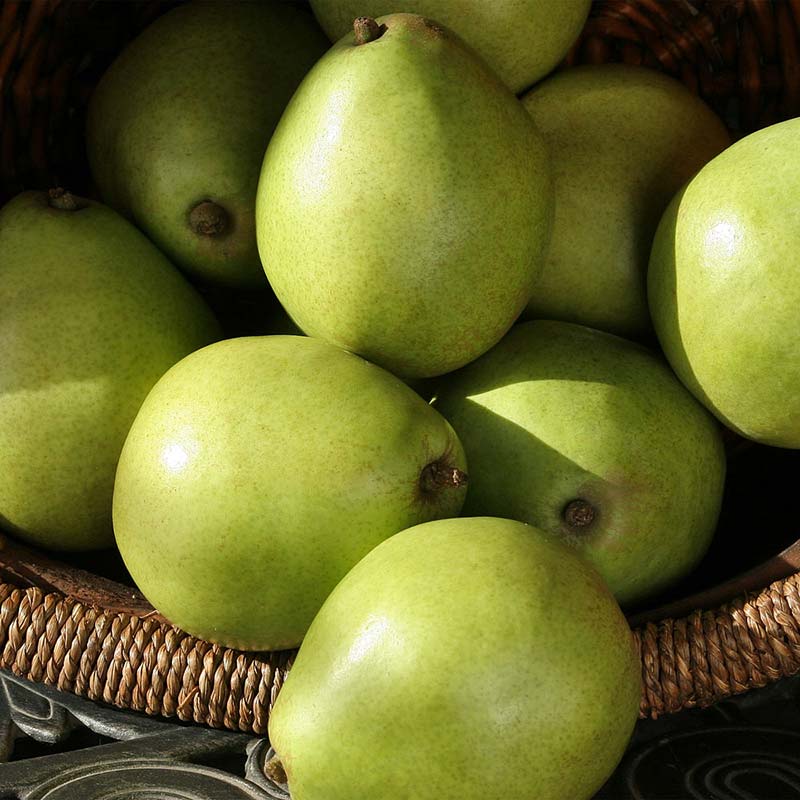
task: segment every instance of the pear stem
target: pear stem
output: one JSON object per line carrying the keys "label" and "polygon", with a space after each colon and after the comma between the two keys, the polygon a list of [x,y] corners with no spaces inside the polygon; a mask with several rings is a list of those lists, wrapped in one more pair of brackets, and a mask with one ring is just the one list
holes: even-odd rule
{"label": "pear stem", "polygon": [[230,220],[228,213],[223,207],[211,201],[202,201],[193,208],[189,215],[189,224],[193,231],[198,235],[211,237],[222,235],[228,230]]}
{"label": "pear stem", "polygon": [[86,207],[86,203],[61,187],[53,188],[48,191],[48,205],[52,208],[59,210],[74,212]]}
{"label": "pear stem", "polygon": [[468,475],[458,468],[447,463],[446,459],[442,458],[425,466],[420,474],[420,487],[424,493],[436,493],[445,488],[459,488],[468,484]]}
{"label": "pear stem", "polygon": [[596,516],[596,510],[592,504],[585,500],[579,498],[569,502],[565,507],[563,513],[563,517],[565,521],[570,527],[577,528],[585,528],[592,524]]}
{"label": "pear stem", "polygon": [[362,45],[370,43],[381,37],[385,30],[385,26],[380,25],[375,19],[368,17],[359,17],[354,20],[353,26],[356,45]]}
{"label": "pear stem", "polygon": [[275,753],[264,765],[263,769],[266,776],[276,783],[282,785],[286,785],[288,780],[286,773],[279,756]]}

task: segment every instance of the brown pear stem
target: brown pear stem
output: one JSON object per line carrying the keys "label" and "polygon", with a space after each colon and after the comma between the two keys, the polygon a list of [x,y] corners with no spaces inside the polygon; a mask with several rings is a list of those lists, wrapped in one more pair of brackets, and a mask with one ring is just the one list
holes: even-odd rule
{"label": "brown pear stem", "polygon": [[566,523],[574,528],[585,528],[592,524],[596,516],[596,509],[592,504],[585,500],[579,498],[569,502],[565,507],[563,513],[563,517]]}
{"label": "brown pear stem", "polygon": [[276,754],[264,764],[264,772],[266,776],[276,783],[282,785],[287,785],[287,776],[279,756]]}
{"label": "brown pear stem", "polygon": [[225,208],[211,201],[202,201],[193,208],[189,215],[189,225],[196,234],[209,237],[223,235],[228,229],[230,220],[229,215]]}
{"label": "brown pear stem", "polygon": [[434,493],[447,488],[459,488],[468,484],[468,475],[442,458],[427,465],[423,468],[420,477],[420,487],[424,493]]}
{"label": "brown pear stem", "polygon": [[87,203],[75,196],[65,189],[59,187],[48,190],[48,205],[52,208],[59,210],[74,212],[86,207]]}
{"label": "brown pear stem", "polygon": [[385,30],[385,26],[380,25],[375,19],[368,17],[359,17],[354,20],[353,26],[356,45],[362,45],[370,43],[381,37]]}

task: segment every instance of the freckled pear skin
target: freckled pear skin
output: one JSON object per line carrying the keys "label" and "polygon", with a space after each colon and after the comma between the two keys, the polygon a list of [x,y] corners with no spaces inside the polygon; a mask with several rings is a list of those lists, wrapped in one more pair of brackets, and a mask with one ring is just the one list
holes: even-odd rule
{"label": "freckled pear skin", "polygon": [[460,513],[466,489],[464,453],[449,424],[427,403],[393,375],[344,350],[315,339],[293,336],[235,338],[207,347],[175,365],[153,389],[135,420],[121,456],[114,496],[114,526],[118,546],[133,579],[150,602],[173,623],[196,636],[231,647],[252,650],[278,650],[297,646],[326,596],[353,565],[384,538],[419,522]]}
{"label": "freckled pear skin", "polygon": [[509,517],[533,524],[576,547],[601,573],[620,603],[631,604],[647,598],[689,572],[705,553],[713,536],[722,500],[726,464],[720,429],[713,417],[686,391],[663,360],[641,346],[606,333],[568,323],[537,321],[520,324],[493,350],[440,385],[435,405],[456,429],[470,461],[470,489],[464,512]]}
{"label": "freckled pear skin", "polygon": [[706,166],[673,201],[662,218],[652,250],[648,278],[649,301],[654,325],[664,352],[681,380],[722,422],[745,437],[775,447],[800,448],[800,162],[800,119],[792,119],[753,133],[732,146]]}
{"label": "freckled pear skin", "polygon": [[332,47],[307,76],[284,115],[266,153],[257,194],[256,223],[260,255],[269,281],[285,308],[305,333],[341,345],[407,379],[444,374],[477,357],[502,337],[527,303],[539,271],[552,217],[552,185],[548,155],[538,131],[520,103],[454,34],[420,17],[405,13],[380,18],[379,38],[358,45],[353,31]]}
{"label": "freckled pear skin", "polygon": [[318,20],[332,41],[337,41],[351,29],[354,18],[365,15],[377,17],[400,9],[436,20],[454,31],[480,54],[513,92],[517,93],[532,85],[555,67],[577,38],[588,16],[590,0],[499,0],[405,0],[401,3],[389,0],[311,0],[311,5]]}
{"label": "freckled pear skin", "polygon": [[267,287],[258,257],[253,218],[259,170],[268,141],[288,101],[306,73],[329,45],[309,11],[271,0],[237,2],[200,2],[184,4],[158,18],[123,51],[101,80],[91,100],[87,125],[87,147],[92,173],[104,201],[133,220],[179,266],[195,278],[214,284],[245,288]]}
{"label": "freckled pear skin", "polygon": [[108,207],[64,193],[50,201],[46,193],[26,192],[13,199],[0,211],[0,449],[0,523],[24,541],[52,550],[83,550],[112,546],[112,491],[117,462],[130,425],[150,389],[168,368],[192,351],[213,342],[220,334],[218,324],[201,298],[166,258],[133,226]]}
{"label": "freckled pear skin", "polygon": [[555,218],[544,269],[524,316],[529,319],[560,319],[639,339],[653,334],[647,304],[646,275],[650,250],[659,219],[675,193],[708,162],[730,144],[730,135],[712,109],[675,79],[648,68],[621,64],[575,67],[560,72],[533,88],[522,100],[551,147],[555,177]]}
{"label": "freckled pear skin", "polygon": [[527,525],[502,519],[462,518],[427,523],[399,533],[375,548],[335,588],[312,625],[270,717],[269,735],[286,771],[293,800],[487,800],[589,800],[612,772],[623,753],[637,717],[641,690],[639,660],[627,622],[599,575],[569,549]]}

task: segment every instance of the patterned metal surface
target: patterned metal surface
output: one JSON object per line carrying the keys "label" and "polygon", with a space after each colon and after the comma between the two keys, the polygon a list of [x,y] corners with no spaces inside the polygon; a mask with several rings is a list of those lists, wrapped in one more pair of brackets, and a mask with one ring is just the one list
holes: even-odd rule
{"label": "patterned metal surface", "polygon": [[[0,800],[291,800],[285,788],[266,777],[264,766],[273,754],[265,738],[182,724],[109,708],[0,671]],[[791,678],[701,711],[692,711],[639,722],[625,759],[595,800],[800,800],[800,677]]]}
{"label": "patterned metal surface", "polygon": [[595,800],[800,800],[800,676],[784,679],[770,686],[719,703],[707,709],[687,711],[653,720],[640,720],[624,760]]}

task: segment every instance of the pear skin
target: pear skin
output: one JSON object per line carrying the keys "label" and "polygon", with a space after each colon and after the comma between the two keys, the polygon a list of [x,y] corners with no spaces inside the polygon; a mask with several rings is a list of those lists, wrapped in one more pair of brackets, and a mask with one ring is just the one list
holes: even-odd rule
{"label": "pear skin", "polygon": [[363,555],[385,538],[417,522],[459,514],[467,489],[463,450],[450,425],[433,408],[395,376],[353,354],[316,339],[296,336],[263,336],[226,340],[194,353],[171,369],[150,392],[130,431],[120,461],[114,495],[114,527],[118,547],[134,580],[148,600],[174,624],[201,638],[239,649],[271,650],[296,647],[331,589]]}
{"label": "pear skin", "polygon": [[133,220],[173,261],[194,278],[207,283],[243,288],[267,288],[258,258],[253,218],[260,164],[271,135],[289,99],[308,70],[329,46],[308,10],[273,1],[250,2],[238,1],[186,3],[158,18],[129,45],[106,72],[91,99],[87,125],[87,146],[92,174],[104,201]]}
{"label": "pear skin", "polygon": [[561,319],[641,340],[653,337],[646,293],[647,262],[659,219],[675,193],[708,162],[730,144],[730,136],[721,120],[705,103],[677,80],[649,68],[620,64],[575,67],[560,72],[533,88],[522,100],[546,138],[553,158],[556,197],[554,226],[543,272],[526,310],[526,319]]}
{"label": "pear skin", "polygon": [[742,139],[707,165],[675,198],[661,220],[651,254],[648,278],[649,302],[658,338],[670,363],[689,390],[726,425],[746,437],[770,446],[800,448],[800,358],[796,349],[800,327],[800,118],[767,127]]}
{"label": "pear skin", "polygon": [[463,518],[429,522],[399,533],[376,547],[337,586],[315,619],[271,713],[269,735],[287,776],[293,800],[487,800],[589,800],[612,772],[623,753],[637,717],[641,693],[640,662],[627,622],[599,575],[574,552],[530,526],[504,519]]}
{"label": "pear skin", "polygon": [[726,464],[720,426],[683,386],[663,359],[641,346],[607,333],[565,322],[539,321],[518,324],[497,347],[463,370],[441,381],[435,405],[457,430],[471,464],[471,486],[464,513],[503,516],[527,522],[571,544],[597,568],[621,604],[640,603],[688,573],[706,552],[715,530],[722,499]]}
{"label": "pear skin", "polygon": [[115,471],[125,437],[147,393],[166,370],[189,353],[219,338],[219,327],[208,307],[172,264],[130,223],[106,206],[56,190],[51,195],[28,191],[11,200],[0,212],[0,357],[4,366],[0,378],[0,468],[5,476],[0,487],[0,518],[4,526],[24,540],[51,550],[82,550],[113,546],[111,511]]}
{"label": "pear skin", "polygon": [[428,19],[408,14],[397,14],[363,22],[363,31],[349,33],[316,64],[291,101],[266,151],[258,192],[256,219],[259,250],[267,277],[284,307],[303,332],[347,348],[405,378],[424,378],[446,373],[476,358],[502,337],[530,299],[543,258],[553,209],[549,157],[538,130],[517,99],[456,35]]}
{"label": "pear skin", "polygon": [[366,15],[376,17],[394,12],[400,9],[436,20],[454,31],[480,54],[512,91],[518,93],[536,83],[557,65],[577,38],[588,16],[591,0],[494,0],[405,0],[401,3],[384,0],[311,0],[311,5],[319,22],[332,41],[337,41],[350,30],[355,17]]}

